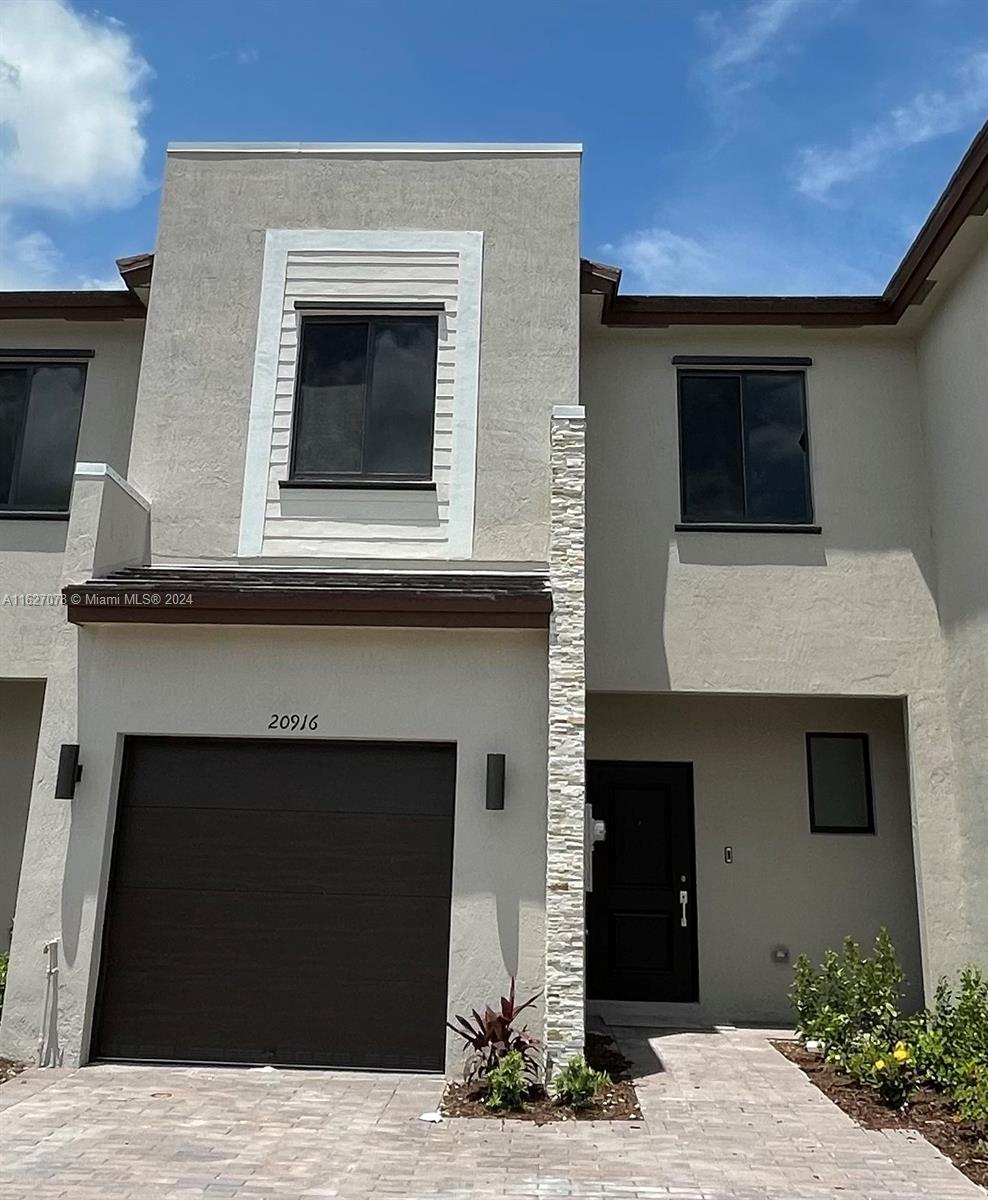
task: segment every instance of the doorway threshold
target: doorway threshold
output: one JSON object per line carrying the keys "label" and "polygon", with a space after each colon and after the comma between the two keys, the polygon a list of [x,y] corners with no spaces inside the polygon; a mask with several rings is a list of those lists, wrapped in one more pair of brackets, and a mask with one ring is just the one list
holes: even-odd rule
{"label": "doorway threshold", "polygon": [[700,1003],[679,1003],[603,1000],[588,999],[587,1004],[587,1015],[589,1020],[598,1019],[608,1026],[616,1026],[650,1028],[699,1029],[733,1028],[733,1025],[716,1022]]}

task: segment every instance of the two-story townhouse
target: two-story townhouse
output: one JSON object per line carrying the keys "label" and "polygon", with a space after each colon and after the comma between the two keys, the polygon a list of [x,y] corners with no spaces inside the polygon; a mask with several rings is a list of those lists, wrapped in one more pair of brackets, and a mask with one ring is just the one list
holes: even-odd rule
{"label": "two-story townhouse", "polygon": [[[131,291],[150,296],[130,440],[141,321],[132,321],[135,357],[114,383],[124,455],[80,440],[67,531],[41,591],[64,582],[65,609],[3,611],[0,632],[28,630],[5,675],[45,679],[7,721],[21,765],[3,815],[23,846],[2,1037],[4,1053],[167,1060],[457,1069],[459,1047],[444,1018],[494,998],[510,975],[545,994],[536,1018],[555,1057],[581,1048],[587,1007],[621,1022],[784,1020],[792,957],[889,926],[920,997],[940,972],[988,955],[985,470],[988,132],[982,131],[882,297],[630,297],[619,291],[620,271],[578,260],[578,146],[209,145],[169,149],[156,255],[123,265]],[[95,392],[96,340],[0,319],[0,336],[21,369],[50,362],[50,347],[94,348],[82,411],[111,402]],[[25,512],[7,526],[35,537]]]}

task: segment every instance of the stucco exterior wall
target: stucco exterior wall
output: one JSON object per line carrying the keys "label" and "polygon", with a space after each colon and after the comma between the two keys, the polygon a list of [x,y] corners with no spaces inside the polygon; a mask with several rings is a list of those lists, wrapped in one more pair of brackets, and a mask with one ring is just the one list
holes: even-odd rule
{"label": "stucco exterior wall", "polygon": [[[60,1039],[68,1063],[85,1054],[98,968],[94,948],[99,942],[123,733],[264,737],[273,710],[319,712],[319,737],[456,741],[457,755],[449,1009],[461,1012],[496,999],[514,973],[524,994],[543,986],[546,818],[547,702],[546,636],[540,631],[457,631],[133,626],[85,628],[79,637],[78,738],[85,770],[68,818],[46,830],[48,856],[64,860],[64,871],[51,871],[41,894],[30,900],[36,938],[61,936]],[[4,1013],[4,1048],[24,1052],[36,1038],[43,983],[41,958],[23,958],[14,1011]],[[506,808],[498,813],[485,810],[486,753],[506,753]],[[461,1068],[461,1043],[450,1034],[447,1065],[454,1074]]]}
{"label": "stucco exterior wall", "polygon": [[[4,348],[92,349],[95,356],[88,361],[83,406],[76,460],[106,462],[126,478],[128,468],[132,425],[145,324],[137,320],[112,322],[0,320],[0,355]],[[26,603],[13,597],[52,595],[59,587],[66,541],[67,521],[5,519],[0,522],[0,678],[45,677],[54,631],[65,618],[59,606]]]}
{"label": "stucco exterior wall", "polygon": [[988,369],[985,346],[988,333],[988,245],[987,241],[939,304],[917,343],[920,400],[927,455],[938,607],[945,648],[945,682],[959,792],[962,839],[966,852],[964,875],[969,885],[973,956],[988,964]]}
{"label": "stucco exterior wall", "polygon": [[[881,926],[888,926],[911,984],[910,1000],[922,1002],[922,977],[912,845],[909,782],[900,702],[889,700],[673,695],[614,695],[591,693],[588,698],[587,758],[693,763],[696,840],[696,890],[700,1007],[710,1020],[735,1022],[760,1021],[791,1023],[792,1013],[785,995],[792,978],[791,965],[772,962],[771,950],[779,944],[818,960],[850,934],[868,946]],[[876,822],[876,835],[831,835],[810,833],[804,733],[827,730],[869,734]],[[724,846],[733,846],[734,863],[724,862]]]}
{"label": "stucco exterior wall", "polygon": [[548,546],[549,512],[548,430],[551,406],[575,402],[578,370],[578,155],[367,156],[170,154],[167,165],[132,456],[132,478],[157,509],[152,549],[157,559],[229,559],[236,558],[265,229],[483,231],[484,247],[474,558],[491,560],[546,561]]}
{"label": "stucco exterior wall", "polygon": [[20,680],[0,680],[0,952],[8,949],[17,893],[44,693],[44,681]]}
{"label": "stucco exterior wall", "polygon": [[[935,598],[936,568],[930,530],[929,493],[914,346],[897,332],[736,329],[608,330],[589,320],[584,327],[581,386],[588,417],[587,480],[587,631],[588,689],[639,692],[685,691],[906,697],[911,779],[919,860],[926,985],[976,954],[974,895],[967,890],[963,819],[951,747],[951,722],[944,689],[944,653]],[[823,534],[679,533],[679,477],[676,373],[672,354],[810,355],[806,386],[814,512]]]}

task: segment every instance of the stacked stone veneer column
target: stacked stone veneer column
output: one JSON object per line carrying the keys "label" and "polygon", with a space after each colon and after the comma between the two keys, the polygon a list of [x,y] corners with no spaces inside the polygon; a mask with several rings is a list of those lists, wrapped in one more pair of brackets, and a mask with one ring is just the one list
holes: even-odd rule
{"label": "stacked stone veneer column", "polygon": [[551,502],[550,579],[554,605],[549,639],[548,788],[546,894],[545,1017],[547,1046],[556,1064],[583,1050],[585,1009],[584,862],[585,751],[585,419],[583,407],[558,407],[553,409],[551,433]]}

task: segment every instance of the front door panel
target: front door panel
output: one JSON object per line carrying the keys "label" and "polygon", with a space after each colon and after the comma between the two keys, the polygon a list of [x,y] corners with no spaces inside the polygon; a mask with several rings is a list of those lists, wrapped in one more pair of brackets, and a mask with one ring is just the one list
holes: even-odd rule
{"label": "front door panel", "polygon": [[593,846],[593,889],[587,900],[589,995],[596,999],[686,1002],[697,999],[692,776],[691,764],[590,762],[587,769],[588,795],[594,819],[605,823],[606,837]]}

